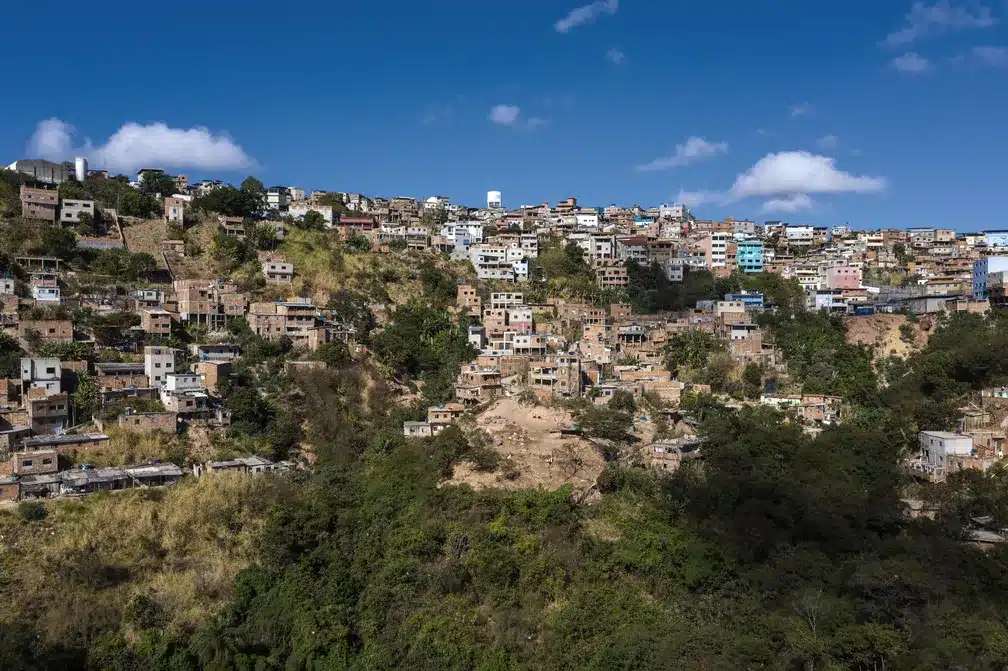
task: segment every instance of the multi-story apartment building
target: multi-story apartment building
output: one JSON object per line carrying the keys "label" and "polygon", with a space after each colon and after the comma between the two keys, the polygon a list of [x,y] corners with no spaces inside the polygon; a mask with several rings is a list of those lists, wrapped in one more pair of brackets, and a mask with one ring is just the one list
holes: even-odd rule
{"label": "multi-story apartment building", "polygon": [[972,276],[973,298],[977,300],[984,300],[988,298],[988,275],[1008,271],[1008,256],[993,256],[981,258],[974,263]]}
{"label": "multi-story apartment building", "polygon": [[736,243],[737,249],[736,262],[739,269],[746,273],[758,273],[763,271],[763,256],[764,248],[763,241],[758,239],[748,239],[746,240],[740,240]]}

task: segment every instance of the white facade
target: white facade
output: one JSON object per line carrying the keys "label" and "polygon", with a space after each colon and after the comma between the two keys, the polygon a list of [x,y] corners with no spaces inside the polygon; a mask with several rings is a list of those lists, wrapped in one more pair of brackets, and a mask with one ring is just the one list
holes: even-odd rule
{"label": "white facade", "polygon": [[60,302],[60,291],[59,287],[49,286],[44,286],[32,285],[32,296],[34,300],[41,302]]}
{"label": "white facade", "polygon": [[95,205],[93,200],[81,200],[65,199],[61,201],[60,214],[60,220],[61,224],[75,225],[79,223],[81,214],[87,214],[94,218]]}
{"label": "white facade", "polygon": [[487,207],[491,209],[498,209],[502,208],[502,195],[500,191],[487,191]]}
{"label": "white facade", "polygon": [[676,219],[686,219],[690,218],[690,211],[684,204],[661,204],[659,207],[659,215],[661,218]]}
{"label": "white facade", "polygon": [[288,214],[298,220],[303,219],[309,211],[314,210],[323,216],[326,227],[332,227],[333,223],[333,207],[330,205],[312,205],[306,202],[296,202],[289,205],[288,210]]}
{"label": "white facade", "polygon": [[58,394],[61,390],[61,383],[62,373],[60,359],[55,357],[35,358],[26,357],[21,359],[20,366],[22,384],[33,389],[45,389],[47,395]]}
{"label": "white facade", "polygon": [[145,374],[147,375],[149,386],[156,388],[162,386],[165,382],[167,375],[175,372],[175,350],[167,347],[145,347],[144,366]]}
{"label": "white facade", "polygon": [[732,234],[721,232],[710,234],[710,268],[722,268],[727,266],[727,249],[728,245],[733,239]]}
{"label": "white facade", "polygon": [[809,225],[788,225],[785,230],[785,235],[789,242],[796,244],[811,244],[813,240],[814,230],[813,226]]}
{"label": "white facade", "polygon": [[578,227],[593,228],[597,228],[599,223],[599,217],[597,212],[591,211],[592,212],[583,211],[576,213],[576,223]]}
{"label": "white facade", "polygon": [[952,455],[957,456],[969,456],[973,451],[973,437],[944,431],[923,431],[918,435],[922,461],[935,469],[945,469],[948,464],[947,458]]}

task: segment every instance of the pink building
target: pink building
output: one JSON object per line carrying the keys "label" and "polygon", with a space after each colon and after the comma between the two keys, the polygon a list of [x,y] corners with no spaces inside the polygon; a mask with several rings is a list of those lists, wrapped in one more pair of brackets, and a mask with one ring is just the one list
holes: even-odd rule
{"label": "pink building", "polygon": [[862,271],[860,266],[835,266],[828,269],[826,279],[828,289],[857,289],[861,287]]}

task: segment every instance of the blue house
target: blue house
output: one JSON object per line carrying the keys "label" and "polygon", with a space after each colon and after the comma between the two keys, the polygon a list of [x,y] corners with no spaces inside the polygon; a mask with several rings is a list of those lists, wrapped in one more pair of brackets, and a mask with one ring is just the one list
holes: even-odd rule
{"label": "blue house", "polygon": [[751,292],[743,291],[739,293],[730,293],[725,295],[725,301],[736,302],[742,302],[745,310],[761,310],[764,306],[764,295],[759,292]]}
{"label": "blue house", "polygon": [[747,273],[757,273],[763,271],[763,241],[754,239],[752,240],[742,240],[737,242],[737,264],[738,268]]}

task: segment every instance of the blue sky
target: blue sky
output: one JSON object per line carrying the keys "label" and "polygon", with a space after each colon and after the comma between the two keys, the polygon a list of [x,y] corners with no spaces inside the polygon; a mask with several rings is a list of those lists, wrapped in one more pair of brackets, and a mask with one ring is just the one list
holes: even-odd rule
{"label": "blue sky", "polygon": [[167,11],[140,3],[14,3],[5,8],[0,30],[14,94],[0,109],[0,161],[85,152],[94,165],[125,169],[145,165],[235,181],[252,172],[265,182],[391,196],[447,195],[457,202],[480,205],[488,189],[502,190],[506,207],[578,197],[583,204],[655,204],[687,197],[701,217],[731,216],[868,227],[931,225],[973,230],[1001,226],[1008,129],[1008,2],[861,0],[842,2],[710,0],[706,2],[623,0],[521,0],[499,4],[466,0],[274,3],[225,1]]}

